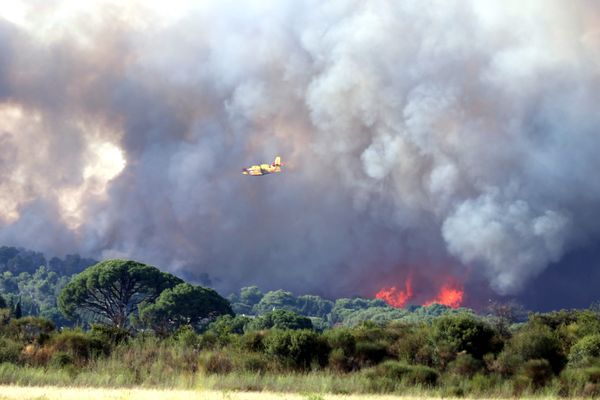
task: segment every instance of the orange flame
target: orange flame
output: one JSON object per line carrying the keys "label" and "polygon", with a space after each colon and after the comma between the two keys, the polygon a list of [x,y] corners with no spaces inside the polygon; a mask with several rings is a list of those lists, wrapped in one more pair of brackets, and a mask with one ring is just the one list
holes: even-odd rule
{"label": "orange flame", "polygon": [[376,293],[375,297],[384,301],[388,304],[394,307],[403,307],[406,303],[413,295],[411,280],[407,279],[405,283],[405,290],[399,290],[395,287],[383,288]]}
{"label": "orange flame", "polygon": [[428,301],[423,304],[425,306],[435,303],[447,306],[452,308],[456,308],[460,307],[463,301],[464,293],[464,289],[456,284],[445,283],[440,289],[437,295],[434,299]]}
{"label": "orange flame", "polygon": [[[459,284],[451,282],[446,282],[439,290],[436,297],[423,303],[422,306],[427,306],[436,303],[453,308],[457,308],[462,305],[464,298],[464,288]],[[410,278],[405,281],[405,286],[404,290],[399,290],[396,286],[381,289],[376,293],[375,297],[384,301],[391,306],[399,308],[404,307],[408,301],[413,297],[413,292],[411,279]]]}

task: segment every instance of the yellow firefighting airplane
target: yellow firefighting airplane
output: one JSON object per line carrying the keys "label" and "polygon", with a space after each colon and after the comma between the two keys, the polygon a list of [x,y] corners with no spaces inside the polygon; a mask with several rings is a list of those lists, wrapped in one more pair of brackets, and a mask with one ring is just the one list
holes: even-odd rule
{"label": "yellow firefighting airplane", "polygon": [[267,164],[253,165],[249,167],[242,169],[242,174],[247,175],[256,176],[260,176],[273,173],[277,173],[281,172],[281,156],[276,156],[274,161],[271,165]]}

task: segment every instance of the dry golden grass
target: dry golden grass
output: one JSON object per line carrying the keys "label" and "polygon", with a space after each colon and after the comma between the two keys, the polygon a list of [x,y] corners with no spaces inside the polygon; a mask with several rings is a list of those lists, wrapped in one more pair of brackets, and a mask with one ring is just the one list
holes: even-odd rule
{"label": "dry golden grass", "polygon": [[416,397],[406,397],[375,395],[361,395],[301,394],[254,392],[231,392],[198,390],[127,389],[87,388],[63,387],[47,387],[0,386],[0,400],[125,400],[208,400],[362,400],[399,400],[423,399]]}

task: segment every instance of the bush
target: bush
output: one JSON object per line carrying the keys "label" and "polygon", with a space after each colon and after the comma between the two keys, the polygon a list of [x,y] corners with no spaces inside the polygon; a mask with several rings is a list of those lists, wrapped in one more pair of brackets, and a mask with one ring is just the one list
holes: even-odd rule
{"label": "bush", "polygon": [[520,375],[526,378],[529,383],[536,389],[538,389],[543,386],[552,379],[553,375],[553,370],[548,360],[544,359],[534,359],[526,362],[521,369]]}
{"label": "bush", "polygon": [[191,326],[186,325],[181,327],[173,334],[172,339],[177,343],[185,347],[188,351],[193,350],[198,350],[200,347],[200,337]]}
{"label": "bush", "polygon": [[417,366],[412,366],[404,381],[412,385],[431,386],[435,386],[437,383],[439,377],[439,373],[434,369],[426,366],[420,365],[415,365]]}
{"label": "bush", "polygon": [[451,372],[457,375],[462,376],[471,377],[481,370],[483,367],[483,362],[474,358],[473,356],[467,353],[460,353],[453,362],[450,363],[448,367]]}
{"label": "bush", "polygon": [[467,313],[462,313],[451,315],[445,315],[434,320],[433,325],[433,337],[434,343],[438,346],[446,344],[453,348],[455,352],[465,351],[477,359],[481,359],[485,353],[496,352],[499,350],[499,344],[495,337],[495,333],[491,327],[486,323],[472,315]]}
{"label": "bush", "polygon": [[388,391],[394,390],[398,383],[410,385],[433,386],[437,384],[439,376],[438,372],[431,368],[420,365],[415,366],[396,361],[389,360],[365,371],[366,376],[372,381],[381,389]]}
{"label": "bush", "polygon": [[354,364],[353,359],[356,352],[356,341],[350,330],[346,328],[339,328],[326,331],[323,336],[329,347],[332,349],[329,355],[328,365],[333,371],[340,372],[348,372],[354,368]]}
{"label": "bush", "polygon": [[554,373],[558,374],[566,364],[566,358],[562,350],[561,344],[555,333],[550,330],[547,326],[539,325],[535,325],[524,329],[515,335],[511,340],[506,351],[510,355],[518,356],[524,361],[539,359],[546,359],[550,364]]}
{"label": "bush", "polygon": [[50,360],[49,365],[54,368],[59,368],[57,369],[68,367],[73,365],[75,361],[72,355],[65,352],[60,352],[60,351],[53,354]]}
{"label": "bush", "polygon": [[6,338],[0,338],[0,363],[6,362],[15,363],[19,360],[21,352],[22,346],[18,343],[10,339]]}
{"label": "bush", "polygon": [[312,329],[313,327],[312,323],[309,318],[296,314],[295,312],[283,310],[276,310],[255,318],[246,325],[245,330],[281,329],[283,330],[288,329],[297,330]]}
{"label": "bush", "polygon": [[435,355],[434,354],[435,350],[431,344],[429,337],[429,327],[418,327],[418,329],[414,329],[406,333],[396,340],[394,344],[391,347],[393,354],[399,359],[412,364],[420,364],[430,366],[434,364]]}
{"label": "bush", "polygon": [[375,342],[365,341],[361,341],[356,344],[356,348],[355,357],[360,367],[366,367],[375,365],[381,362],[387,355],[387,350],[385,345],[381,343]]}
{"label": "bush", "polygon": [[524,362],[523,359],[520,355],[510,351],[506,350],[499,354],[497,358],[489,362],[489,367],[490,371],[495,372],[499,374],[503,377],[508,377],[514,375],[518,370]]}
{"label": "bush", "polygon": [[266,333],[262,331],[250,331],[241,336],[239,342],[240,346],[243,350],[255,352],[261,352],[265,350],[264,339]]}
{"label": "bush", "polygon": [[86,361],[101,354],[107,354],[108,350],[105,343],[93,335],[74,330],[65,330],[52,338],[51,343],[52,352],[63,352],[72,355],[76,361]]}
{"label": "bush", "polygon": [[581,339],[571,348],[568,359],[569,359],[569,364],[576,367],[588,364],[593,360],[600,357],[600,334],[595,334],[586,336]]}
{"label": "bush", "polygon": [[230,358],[226,354],[219,352],[215,353],[209,353],[200,358],[200,365],[203,370],[206,374],[226,374],[230,373],[233,369],[233,364]]}
{"label": "bush", "polygon": [[244,370],[252,372],[263,373],[267,371],[269,363],[268,362],[264,355],[260,354],[253,353],[248,355],[243,359],[243,363],[242,365]]}
{"label": "bush", "polygon": [[8,327],[8,335],[14,339],[26,343],[30,343],[43,344],[49,337],[50,333],[54,331],[55,327],[52,321],[42,318],[29,316],[11,320]]}
{"label": "bush", "polygon": [[93,324],[91,327],[90,334],[104,343],[108,346],[115,346],[121,343],[123,343],[130,339],[131,335],[127,330],[114,326],[110,325],[98,324]]}
{"label": "bush", "polygon": [[349,329],[345,328],[337,328],[326,331],[323,335],[328,344],[331,349],[340,349],[343,353],[345,355],[349,357],[355,354],[356,348],[356,340]]}
{"label": "bush", "polygon": [[213,332],[218,336],[230,335],[231,334],[243,334],[245,326],[252,320],[248,317],[240,316],[223,315],[216,318],[209,326],[209,330]]}
{"label": "bush", "polygon": [[313,361],[317,362],[322,366],[326,364],[329,352],[327,345],[317,333],[307,330],[291,331],[293,330],[273,330],[268,333],[264,340],[265,350],[267,354],[276,358],[292,368],[305,370],[309,368]]}
{"label": "bush", "polygon": [[340,348],[335,348],[330,352],[329,357],[328,364],[331,369],[336,372],[348,372],[352,370],[352,363],[350,358],[345,355],[344,351]]}

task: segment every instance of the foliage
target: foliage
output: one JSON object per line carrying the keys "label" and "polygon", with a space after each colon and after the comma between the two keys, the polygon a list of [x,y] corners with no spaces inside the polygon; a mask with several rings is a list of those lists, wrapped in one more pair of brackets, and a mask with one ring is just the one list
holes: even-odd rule
{"label": "foliage", "polygon": [[136,312],[139,304],[153,302],[163,291],[184,282],[170,274],[162,272],[154,267],[133,261],[121,260],[108,260],[99,263],[74,276],[71,280],[62,290],[58,299],[59,309],[69,318],[81,317],[109,322],[118,327],[126,327],[129,323],[129,317]]}
{"label": "foliage", "polygon": [[87,360],[91,358],[108,352],[107,344],[103,342],[100,338],[95,335],[76,330],[66,329],[53,337],[50,343],[53,353],[58,352],[62,352],[71,355],[74,359],[81,360]]}
{"label": "foliage", "polygon": [[280,360],[286,365],[295,368],[305,370],[309,369],[312,363],[317,362],[320,366],[325,365],[328,355],[328,349],[325,342],[318,334],[313,331],[307,330],[281,330],[275,329],[270,331],[264,340],[265,346],[265,353]]}
{"label": "foliage", "polygon": [[454,315],[445,315],[435,320],[433,324],[433,338],[435,342],[448,346],[455,352],[459,352],[463,351],[478,359],[482,359],[484,354],[498,350],[493,339],[495,334],[492,328],[486,323],[480,319],[469,313],[462,313]]}
{"label": "foliage", "polygon": [[378,383],[389,389],[393,390],[398,381],[411,386],[416,385],[431,386],[436,385],[439,377],[439,373],[431,368],[423,366],[415,366],[396,361],[386,361],[365,372],[371,380],[378,381],[384,381]]}
{"label": "foliage", "polygon": [[209,326],[209,330],[219,336],[224,336],[232,334],[243,334],[246,326],[250,323],[251,319],[247,317],[238,315],[234,316],[228,314],[217,317]]}
{"label": "foliage", "polygon": [[573,366],[582,366],[591,363],[599,358],[600,358],[600,334],[591,334],[593,335],[588,335],[579,340],[571,349],[568,357],[569,363]]}
{"label": "foliage", "polygon": [[311,320],[307,318],[290,311],[280,310],[275,310],[277,311],[270,312],[254,319],[245,326],[247,330],[278,329],[312,329],[312,324]]}
{"label": "foliage", "polygon": [[50,334],[54,331],[55,327],[52,321],[42,318],[29,316],[18,319],[12,319],[6,329],[6,335],[11,338],[29,344],[33,343],[42,344],[49,338]]}
{"label": "foliage", "polygon": [[254,306],[253,310],[255,314],[260,315],[279,310],[296,311],[296,299],[291,292],[280,290],[267,292],[261,299],[259,303]]}
{"label": "foliage", "polygon": [[554,373],[558,374],[562,369],[566,363],[566,357],[556,333],[551,330],[547,325],[541,325],[538,323],[532,323],[525,327],[510,339],[503,353],[505,358],[519,359],[523,362],[538,359],[544,359],[548,361]]}
{"label": "foliage", "polygon": [[553,371],[552,367],[549,362],[545,359],[533,359],[528,361],[521,367],[521,376],[525,378],[534,388],[539,388],[543,386],[551,380],[553,376]]}
{"label": "foliage", "polygon": [[251,286],[249,287],[245,287],[240,290],[239,296],[234,294],[227,297],[230,302],[233,310],[236,314],[251,314],[254,312],[252,310],[255,305],[260,302],[260,301],[264,295],[260,289],[256,286]]}
{"label": "foliage", "polygon": [[470,354],[464,352],[459,354],[458,354],[454,361],[449,364],[448,369],[450,372],[460,376],[466,376],[471,377],[482,370],[484,364],[481,360],[477,359]]}
{"label": "foliage", "polygon": [[139,317],[143,324],[163,336],[173,332],[184,325],[188,325],[199,331],[212,320],[221,315],[233,315],[232,311],[228,301],[211,289],[191,285],[187,283],[181,283],[172,288],[164,290],[153,303],[148,303],[140,305]]}

